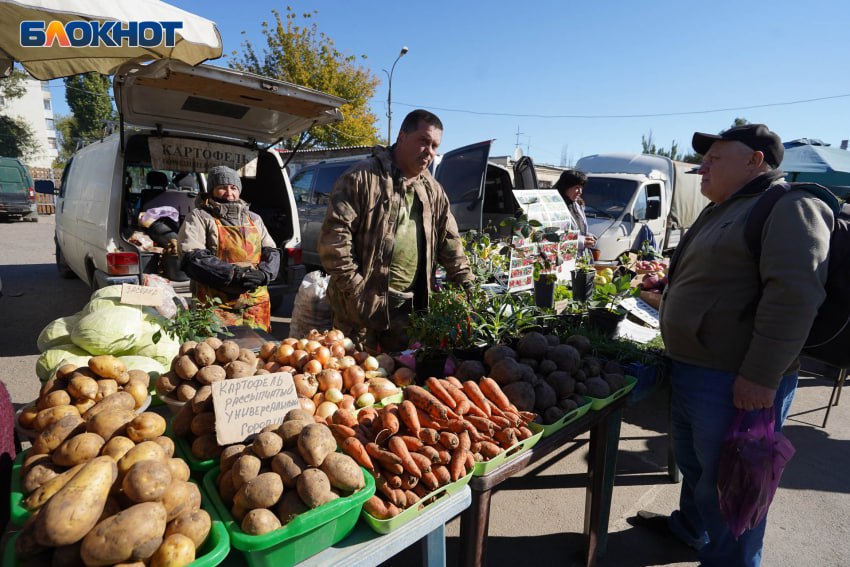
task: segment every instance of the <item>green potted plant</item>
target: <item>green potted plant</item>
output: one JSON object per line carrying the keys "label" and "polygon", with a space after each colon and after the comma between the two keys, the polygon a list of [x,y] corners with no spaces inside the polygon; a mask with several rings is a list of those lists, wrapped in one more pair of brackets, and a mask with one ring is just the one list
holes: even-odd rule
{"label": "green potted plant", "polygon": [[469,302],[466,297],[466,291],[458,286],[448,284],[430,294],[428,311],[413,312],[409,318],[408,335],[412,341],[418,342],[420,346],[415,356],[417,363],[417,379],[423,381],[430,376],[442,377],[444,366],[450,350],[474,347],[475,340]]}
{"label": "green potted plant", "polygon": [[631,286],[631,275],[624,275],[615,278],[609,283],[595,286],[592,299],[588,303],[588,325],[609,336],[613,335],[619,322],[625,318],[626,310],[622,308],[622,301],[628,297],[636,296],[640,292],[639,288]]}
{"label": "green potted plant", "polygon": [[576,263],[576,269],[571,273],[572,281],[572,292],[574,300],[585,302],[592,298],[594,293],[594,279],[596,271],[592,263],[592,257],[586,249],[578,257]]}

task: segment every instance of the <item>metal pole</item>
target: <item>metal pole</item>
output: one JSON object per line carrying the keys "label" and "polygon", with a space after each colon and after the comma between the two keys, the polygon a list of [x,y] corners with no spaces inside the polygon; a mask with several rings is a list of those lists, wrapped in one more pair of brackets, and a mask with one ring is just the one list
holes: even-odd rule
{"label": "metal pole", "polygon": [[387,109],[388,125],[388,135],[387,137],[388,145],[392,145],[392,112],[391,108],[392,94],[392,78],[395,66],[401,57],[405,55],[409,50],[407,46],[403,46],[398,56],[394,62],[389,73],[384,68],[384,72],[388,74],[388,105]]}

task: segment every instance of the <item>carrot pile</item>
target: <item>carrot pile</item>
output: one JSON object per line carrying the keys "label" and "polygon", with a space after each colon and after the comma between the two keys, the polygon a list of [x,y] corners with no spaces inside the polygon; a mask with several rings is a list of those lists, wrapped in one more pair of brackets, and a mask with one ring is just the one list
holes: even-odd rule
{"label": "carrot pile", "polygon": [[454,377],[439,379],[432,377],[426,380],[427,389],[414,385],[404,388],[404,402],[389,404],[381,408],[367,407],[355,413],[340,409],[327,419],[341,449],[374,475],[378,492],[364,504],[364,509],[375,518],[387,519],[418,503],[432,492],[467,475],[478,461],[486,461],[534,434],[527,426],[536,417],[534,413],[518,411],[493,379],[483,378],[477,383],[473,381],[462,382]]}

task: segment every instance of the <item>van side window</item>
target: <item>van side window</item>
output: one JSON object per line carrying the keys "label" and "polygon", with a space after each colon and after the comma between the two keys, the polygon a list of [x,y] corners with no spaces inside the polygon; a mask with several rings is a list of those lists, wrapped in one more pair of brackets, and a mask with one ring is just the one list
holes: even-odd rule
{"label": "van side window", "polygon": [[315,172],[316,171],[311,169],[298,173],[291,182],[296,203],[299,204],[305,204],[309,202],[310,193]]}
{"label": "van side window", "polygon": [[647,198],[646,187],[644,187],[636,195],[634,204],[633,209],[633,215],[636,220],[642,220],[646,219]]}
{"label": "van side window", "polygon": [[61,198],[65,197],[68,177],[74,161],[72,157],[64,168],[61,179],[60,186],[59,197]]}

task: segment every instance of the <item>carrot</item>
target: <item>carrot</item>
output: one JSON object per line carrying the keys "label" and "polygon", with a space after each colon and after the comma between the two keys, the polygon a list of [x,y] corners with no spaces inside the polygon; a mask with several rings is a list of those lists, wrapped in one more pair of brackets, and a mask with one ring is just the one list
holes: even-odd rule
{"label": "carrot", "polygon": [[458,435],[458,447],[462,448],[468,451],[471,446],[471,439],[468,431],[464,431]]}
{"label": "carrot", "polygon": [[423,388],[415,385],[411,385],[403,389],[405,398],[409,400],[418,408],[422,410],[435,419],[442,420],[446,420],[448,415],[448,408],[433,395]]}
{"label": "carrot", "polygon": [[497,428],[502,429],[507,427],[511,427],[514,425],[508,418],[496,415],[492,415],[490,419]]}
{"label": "carrot", "polygon": [[462,387],[458,387],[453,383],[445,380],[441,382],[441,383],[445,389],[454,400],[458,404],[465,400],[469,399],[465,393],[463,392]]}
{"label": "carrot", "polygon": [[424,446],[424,443],[417,437],[410,435],[397,435],[405,444],[410,451],[414,451]]}
{"label": "carrot", "polygon": [[413,490],[405,490],[406,500],[406,507],[409,508],[413,506],[419,502],[420,498],[418,494]]}
{"label": "carrot", "polygon": [[531,412],[524,411],[520,412],[515,410],[516,412],[523,421],[523,422],[527,424],[533,421],[537,417],[535,413]]}
{"label": "carrot", "polygon": [[517,443],[517,439],[515,429],[511,428],[507,428],[498,431],[494,436],[494,439],[499,442],[500,446],[507,449]]}
{"label": "carrot", "polygon": [[364,446],[357,437],[348,437],[341,442],[340,446],[344,452],[350,456],[361,466],[370,471],[374,471],[375,469],[374,465]]}
{"label": "carrot", "polygon": [[478,431],[474,425],[465,419],[459,419],[457,420],[453,420],[448,423],[448,428],[450,432],[456,433],[467,432],[472,440],[479,440],[483,437]]}
{"label": "carrot", "polygon": [[341,444],[343,440],[350,437],[354,437],[356,433],[354,429],[345,425],[334,423],[327,424],[331,431],[338,444]]}
{"label": "carrot", "polygon": [[401,474],[404,470],[400,457],[394,453],[383,449],[375,443],[368,443],[365,447],[367,454],[373,459],[379,462],[384,469],[394,474]]}
{"label": "carrot", "polygon": [[423,474],[429,472],[432,464],[430,459],[426,456],[414,451],[409,453],[410,457],[414,460],[419,468]]}
{"label": "carrot", "polygon": [[350,428],[354,428],[358,424],[357,417],[352,411],[344,408],[340,408],[332,414],[332,422],[336,424],[344,425]]}
{"label": "carrot", "polygon": [[456,481],[464,476],[465,476],[465,471],[466,455],[469,451],[465,448],[459,446],[452,454],[451,461],[449,465],[449,469],[451,481]]}
{"label": "carrot", "polygon": [[439,442],[439,433],[437,429],[433,428],[422,428],[419,432],[418,436],[421,441],[426,445],[433,445]]}
{"label": "carrot", "polygon": [[467,472],[467,473],[473,469],[474,469],[475,464],[475,460],[474,456],[471,452],[467,452],[466,459],[465,468]]}
{"label": "carrot", "polygon": [[429,490],[422,481],[413,488],[413,491],[420,499],[425,497],[429,492]]}
{"label": "carrot", "polygon": [[440,380],[434,377],[430,377],[426,379],[426,385],[431,394],[451,409],[455,409],[457,403],[453,397],[448,393],[440,381]]}
{"label": "carrot", "polygon": [[440,463],[440,458],[439,451],[433,447],[428,445],[424,445],[415,451],[423,455],[428,458],[431,463]]}
{"label": "carrot", "polygon": [[450,463],[451,457],[451,450],[441,445],[436,447],[438,451],[439,459],[440,464],[446,465]]}
{"label": "carrot", "polygon": [[499,447],[496,443],[490,442],[481,442],[479,445],[479,452],[483,457],[487,459],[491,459],[495,457],[502,452],[503,449]]}
{"label": "carrot", "polygon": [[451,474],[449,470],[446,466],[441,465],[434,468],[433,471],[434,476],[436,477],[440,486],[445,486],[453,481]]}
{"label": "carrot", "polygon": [[524,418],[518,414],[514,412],[510,411],[504,411],[503,414],[505,418],[509,420],[514,427],[518,426],[524,422]]}
{"label": "carrot", "polygon": [[[385,497],[388,502],[401,506],[407,501],[405,497],[403,502],[396,492],[396,489],[392,488],[387,482],[387,480],[384,476],[380,476],[375,479],[376,489]],[[404,492],[400,490],[400,494],[403,498]]]}
{"label": "carrot", "polygon": [[482,393],[496,405],[499,409],[512,411],[515,409],[510,401],[496,381],[488,377],[482,377],[479,382],[479,387]]}
{"label": "carrot", "polygon": [[357,419],[358,423],[367,427],[371,427],[378,415],[376,409],[371,407],[367,407],[360,410],[357,415]]}
{"label": "carrot", "polygon": [[401,484],[400,488],[405,491],[412,490],[418,483],[420,479],[412,474],[404,474],[400,476],[401,480]]}
{"label": "carrot", "polygon": [[389,404],[379,412],[379,415],[382,429],[388,431],[390,435],[394,435],[399,432],[400,423],[396,404]]}
{"label": "carrot", "polygon": [[417,416],[422,427],[426,427],[430,428],[439,429],[441,426],[439,422],[435,420],[429,415],[421,409],[417,408]]}
{"label": "carrot", "polygon": [[500,409],[493,401],[488,398],[487,402],[490,408],[491,413],[491,417],[496,416],[504,417],[504,410]]}
{"label": "carrot", "polygon": [[459,379],[454,376],[447,376],[445,379],[457,388],[463,389],[462,388],[462,383]]}
{"label": "carrot", "polygon": [[406,503],[406,498],[403,492],[399,491],[402,495],[396,495],[396,499],[402,503],[398,506],[393,503],[389,503],[387,507],[388,509],[388,520],[400,514]]}
{"label": "carrot", "polygon": [[399,457],[404,470],[414,476],[421,477],[422,472],[416,462],[412,457],[405,444],[398,436],[394,436],[389,439],[388,444],[390,451]]}
{"label": "carrot", "polygon": [[386,481],[387,485],[394,489],[401,488],[403,482],[401,476],[391,473],[384,471],[382,474]]}
{"label": "carrot", "polygon": [[468,380],[462,383],[464,392],[474,404],[486,413],[488,418],[491,415],[490,408],[486,401],[486,398],[479,387],[477,383],[471,380]]}
{"label": "carrot", "polygon": [[489,414],[470,401],[470,406],[469,410],[466,415],[472,415],[483,418],[489,418],[493,416]]}
{"label": "carrot", "polygon": [[416,406],[408,400],[404,400],[399,407],[399,417],[410,432],[414,435],[418,435],[421,428],[421,426],[416,409]]}
{"label": "carrot", "polygon": [[459,416],[463,416],[467,414],[473,406],[472,402],[466,399],[457,403],[455,411]]}
{"label": "carrot", "polygon": [[495,429],[494,424],[491,420],[474,416],[467,416],[464,420],[470,423],[479,431],[483,433],[489,437],[492,437]]}
{"label": "carrot", "polygon": [[524,440],[532,437],[534,433],[526,426],[520,426],[518,429],[519,433],[517,436],[518,440]]}
{"label": "carrot", "polygon": [[453,433],[449,431],[443,431],[439,433],[439,442],[449,449],[453,449],[457,447],[459,443],[458,437]]}
{"label": "carrot", "polygon": [[389,511],[387,507],[387,503],[377,495],[372,495],[363,505],[363,507],[366,512],[377,519],[389,519]]}
{"label": "carrot", "polygon": [[437,478],[432,470],[431,472],[423,474],[421,478],[421,482],[430,490],[436,490],[440,486]]}

